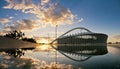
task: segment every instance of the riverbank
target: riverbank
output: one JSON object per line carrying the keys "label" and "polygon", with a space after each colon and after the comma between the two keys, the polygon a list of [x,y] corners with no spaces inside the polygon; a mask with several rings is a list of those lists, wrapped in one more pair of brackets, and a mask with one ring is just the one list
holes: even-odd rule
{"label": "riverbank", "polygon": [[107,44],[107,46],[113,47],[120,48],[120,44]]}

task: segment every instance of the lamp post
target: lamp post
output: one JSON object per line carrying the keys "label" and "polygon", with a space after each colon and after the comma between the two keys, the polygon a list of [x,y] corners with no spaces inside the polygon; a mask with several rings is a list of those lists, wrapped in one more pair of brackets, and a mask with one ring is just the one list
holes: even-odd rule
{"label": "lamp post", "polygon": [[55,30],[55,38],[57,38],[57,29],[58,25],[56,25]]}
{"label": "lamp post", "polygon": [[[58,25],[56,23],[55,32],[55,39],[57,39],[57,29]],[[57,65],[57,51],[55,51],[55,61]],[[57,47],[57,42],[55,43],[56,45],[55,46]],[[57,67],[56,64],[55,67]]]}

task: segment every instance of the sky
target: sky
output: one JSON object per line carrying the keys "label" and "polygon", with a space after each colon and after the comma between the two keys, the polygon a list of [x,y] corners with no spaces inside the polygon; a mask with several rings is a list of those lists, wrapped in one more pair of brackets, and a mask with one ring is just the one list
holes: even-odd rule
{"label": "sky", "polygon": [[99,33],[104,33],[108,35],[109,37],[109,41],[120,41],[120,4],[120,0],[0,0],[0,34],[1,34],[14,30],[20,30],[24,32],[25,32],[26,36],[31,37],[37,38],[40,37],[44,37],[48,36],[53,37],[55,33],[55,27],[57,24],[58,35],[60,35],[69,30],[76,27],[84,27],[94,32]]}

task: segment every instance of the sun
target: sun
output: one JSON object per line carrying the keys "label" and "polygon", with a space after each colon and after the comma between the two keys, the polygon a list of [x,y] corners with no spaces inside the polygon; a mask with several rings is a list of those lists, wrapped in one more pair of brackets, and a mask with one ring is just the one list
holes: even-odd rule
{"label": "sun", "polygon": [[38,49],[42,51],[46,51],[49,50],[50,46],[48,45],[40,45],[37,47],[35,48]]}
{"label": "sun", "polygon": [[45,43],[45,44],[49,43],[48,39],[42,38],[38,40],[37,39],[37,43]]}

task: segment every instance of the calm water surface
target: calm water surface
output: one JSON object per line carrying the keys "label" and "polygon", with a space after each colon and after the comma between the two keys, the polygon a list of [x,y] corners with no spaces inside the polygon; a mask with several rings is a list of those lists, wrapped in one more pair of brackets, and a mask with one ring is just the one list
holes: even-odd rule
{"label": "calm water surface", "polygon": [[[81,55],[70,54],[64,53],[66,54],[74,59],[78,60],[85,59],[87,60],[81,61],[75,61],[68,58],[62,54],[58,52],[57,51],[57,55],[56,56],[56,51],[41,51],[35,50],[32,52],[27,51],[25,56],[27,56],[32,57],[36,59],[43,60],[47,63],[50,64],[52,62],[56,62],[60,64],[73,65],[71,66],[75,69],[79,69],[77,68],[82,69],[120,69],[120,48],[107,46],[108,52],[107,54],[103,55],[97,55],[87,56],[89,55],[85,56]],[[86,59],[87,58],[89,59]]]}
{"label": "calm water surface", "polygon": [[60,69],[120,69],[120,46],[116,46],[112,47],[113,46],[107,46],[108,52],[107,54],[101,55],[80,55],[71,53],[59,52],[51,48],[49,47],[51,46],[45,45],[44,46],[40,46],[36,49],[31,51],[26,51],[26,54],[20,58],[14,58],[13,56],[9,56],[6,54],[5,53],[1,53],[0,58],[0,69],[57,69],[55,68]]}

